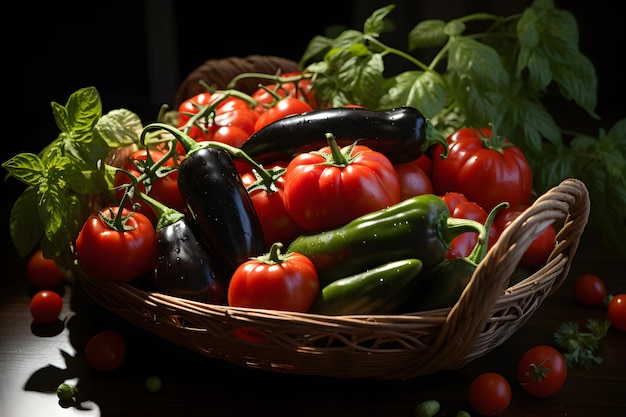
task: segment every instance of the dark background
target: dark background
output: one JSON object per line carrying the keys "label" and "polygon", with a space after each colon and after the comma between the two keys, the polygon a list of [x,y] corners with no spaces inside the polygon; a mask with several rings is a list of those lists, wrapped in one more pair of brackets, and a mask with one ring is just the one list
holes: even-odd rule
{"label": "dark background", "polygon": [[[2,161],[19,152],[36,152],[58,135],[50,107],[51,100],[64,104],[71,93],[82,87],[95,86],[101,95],[105,112],[114,108],[125,107],[139,114],[145,124],[154,120],[161,104],[172,104],[175,91],[186,75],[208,59],[255,54],[283,56],[298,61],[312,37],[323,34],[327,27],[338,24],[360,29],[365,19],[374,10],[392,1],[321,0],[298,3],[265,1],[248,4],[230,1],[158,0],[113,1],[102,2],[46,2],[35,5],[31,2],[15,2],[12,14],[5,13],[3,44],[4,79],[3,110],[4,142],[0,156]],[[616,63],[623,51],[626,38],[623,31],[621,17],[608,2],[568,1],[554,1],[560,7],[573,13],[578,21],[581,50],[594,62],[599,80],[598,113],[603,117],[602,125],[608,130],[616,120],[624,116],[622,68]],[[514,0],[504,2],[496,0],[399,0],[390,16],[396,23],[398,29],[385,40],[391,45],[402,49],[406,47],[405,35],[416,23],[427,18],[449,19],[480,11],[506,15],[521,11],[530,1]]]}

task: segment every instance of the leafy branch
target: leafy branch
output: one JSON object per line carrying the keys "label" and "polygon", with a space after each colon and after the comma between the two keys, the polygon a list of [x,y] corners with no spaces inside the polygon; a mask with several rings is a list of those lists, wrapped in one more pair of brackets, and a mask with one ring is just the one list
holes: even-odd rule
{"label": "leafy branch", "polygon": [[67,244],[74,241],[84,221],[93,209],[87,202],[96,196],[113,201],[112,191],[114,171],[107,163],[113,149],[137,143],[143,127],[137,115],[127,110],[116,109],[103,116],[100,96],[94,86],[75,91],[69,98],[65,106],[52,102],[52,108],[55,121],[60,130],[59,136],[37,154],[19,153],[2,164],[8,174],[26,185],[25,189],[15,202],[10,215],[10,231],[12,240],[19,255],[24,257],[39,245],[47,257],[57,259],[63,267],[71,257],[71,247]]}
{"label": "leafy branch", "polygon": [[[542,193],[569,177],[579,178],[588,186],[592,202],[591,221],[600,229],[609,246],[626,256],[626,243],[622,237],[626,231],[626,119],[619,121],[607,133],[600,129],[598,139],[560,127],[546,105],[552,91],[557,90],[563,99],[574,102],[593,120],[601,119],[595,112],[597,102],[597,79],[594,66],[579,49],[577,21],[571,13],[555,7],[552,0],[536,0],[520,13],[509,16],[497,16],[486,13],[476,13],[448,21],[433,19],[419,22],[408,34],[408,52],[385,45],[379,37],[390,26],[387,17],[396,6],[391,4],[375,11],[364,23],[363,31],[348,29],[333,38],[318,35],[311,40],[300,61],[301,65],[314,74],[315,88],[325,102],[335,107],[356,103],[375,109],[411,106],[420,110],[444,135],[464,126],[482,127],[492,123],[524,152],[532,167],[535,192]],[[391,54],[400,57],[416,67],[401,73],[385,76],[385,62]],[[417,50],[439,48],[429,64],[415,58]]]}

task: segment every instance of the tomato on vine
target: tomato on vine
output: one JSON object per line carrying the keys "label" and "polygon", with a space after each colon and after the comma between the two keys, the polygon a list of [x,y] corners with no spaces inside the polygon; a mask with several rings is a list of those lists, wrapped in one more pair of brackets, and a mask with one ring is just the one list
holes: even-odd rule
{"label": "tomato on vine", "polygon": [[531,348],[524,353],[520,359],[517,370],[518,380],[521,386],[526,392],[535,397],[544,398],[554,395],[561,389],[564,384],[567,377],[567,364],[565,359],[561,353],[553,347],[545,345],[538,345]]}
{"label": "tomato on vine", "polygon": [[76,241],[76,255],[78,263],[88,274],[98,278],[115,281],[128,281],[148,272],[154,267],[156,259],[156,234],[153,224],[145,215],[125,209],[120,211],[120,207],[109,207],[94,213],[85,221]]}
{"label": "tomato on vine", "polygon": [[506,378],[497,373],[489,372],[480,375],[473,380],[469,388],[468,397],[470,404],[476,412],[484,416],[493,416],[502,414],[510,405],[512,393],[510,385]]}
{"label": "tomato on vine", "polygon": [[[122,165],[122,170],[118,170],[115,175],[114,182],[117,198],[121,201],[127,189],[124,185],[130,185],[132,181],[128,174],[132,174],[137,179],[145,179],[137,184],[137,189],[171,208],[181,211],[186,210],[186,204],[178,187],[177,172],[176,167],[179,163],[169,156],[167,151],[154,149],[140,149],[129,155]],[[141,204],[138,211],[150,218],[155,225],[157,217],[153,210],[146,204]],[[125,208],[133,209],[133,201],[126,199]],[[145,191],[147,183],[149,191]],[[158,168],[154,165],[158,163]]]}
{"label": "tomato on vine", "polygon": [[313,110],[313,108],[306,102],[297,98],[287,96],[289,97],[279,98],[268,107],[258,118],[254,126],[254,130],[255,132],[276,121],[291,115],[303,113]]}
{"label": "tomato on vine", "polygon": [[299,226],[288,213],[285,208],[283,197],[284,187],[284,171],[288,163],[284,161],[280,161],[265,167],[273,178],[268,185],[255,169],[241,174],[241,179],[249,194],[257,214],[261,223],[265,244],[265,250],[269,251],[273,243],[280,242],[287,246],[298,236],[306,232],[306,230]]}
{"label": "tomato on vine", "polygon": [[597,275],[591,274],[583,274],[578,276],[574,282],[574,296],[577,301],[586,306],[600,305],[607,299],[607,290],[602,280]]}

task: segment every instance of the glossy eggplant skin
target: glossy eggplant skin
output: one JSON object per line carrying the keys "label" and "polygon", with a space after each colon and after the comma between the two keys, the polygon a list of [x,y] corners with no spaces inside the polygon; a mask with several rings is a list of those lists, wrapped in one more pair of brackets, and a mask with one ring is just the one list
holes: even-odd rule
{"label": "glossy eggplant skin", "polygon": [[198,224],[202,238],[207,248],[222,260],[225,266],[225,271],[229,277],[240,264],[252,257],[261,255],[264,251],[264,238],[260,222],[250,197],[242,181],[232,157],[227,151],[214,147],[201,147],[188,153],[180,165],[178,172],[178,183],[180,191],[193,218]]}
{"label": "glossy eggplant skin", "polygon": [[227,304],[227,290],[229,277],[226,276],[220,261],[212,252],[208,251],[202,240],[198,227],[194,220],[188,217],[184,217],[179,220],[162,228],[157,231],[157,260],[154,272],[154,280],[155,290],[166,294],[197,301],[214,304]]}
{"label": "glossy eggplant skin", "polygon": [[274,160],[288,160],[298,153],[316,150],[327,145],[326,133],[333,133],[339,146],[347,146],[358,140],[360,144],[382,153],[395,163],[408,162],[420,156],[431,143],[428,137],[431,130],[427,130],[428,120],[416,109],[409,106],[387,110],[371,110],[363,108],[324,108],[287,117],[274,122],[257,131],[241,145],[241,149],[256,160],[263,162],[270,162]]}

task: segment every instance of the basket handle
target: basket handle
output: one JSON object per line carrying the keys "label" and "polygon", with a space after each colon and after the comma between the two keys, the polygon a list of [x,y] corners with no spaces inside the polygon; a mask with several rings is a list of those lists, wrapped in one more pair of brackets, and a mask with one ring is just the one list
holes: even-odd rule
{"label": "basket handle", "polygon": [[589,217],[590,202],[587,188],[582,181],[575,179],[566,179],[540,197],[505,229],[494,246],[489,251],[477,268],[457,303],[452,307],[442,327],[434,339],[428,354],[422,358],[424,370],[430,365],[443,370],[442,363],[461,356],[471,348],[475,339],[482,333],[491,315],[494,305],[507,286],[509,278],[514,271],[525,251],[547,225],[565,220],[557,234],[555,247],[549,257],[548,262],[562,256],[566,257],[564,269],[553,285],[551,292],[557,289],[566,278],[574,255]]}

